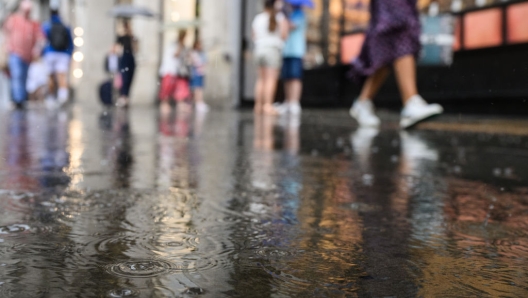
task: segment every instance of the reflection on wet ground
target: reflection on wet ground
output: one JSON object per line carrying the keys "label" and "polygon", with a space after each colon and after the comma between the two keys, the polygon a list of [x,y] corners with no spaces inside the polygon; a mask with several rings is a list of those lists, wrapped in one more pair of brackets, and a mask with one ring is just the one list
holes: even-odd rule
{"label": "reflection on wet ground", "polygon": [[343,111],[306,112],[302,119],[253,118],[248,112],[213,112],[206,116],[178,113],[158,118],[153,110],[110,111],[99,114],[76,107],[70,111],[48,112],[38,110],[3,112],[0,118],[0,297],[404,297],[528,297],[528,136],[497,131],[450,129],[458,120],[446,116],[412,132],[396,131],[396,119],[390,115],[383,129],[357,129]]}

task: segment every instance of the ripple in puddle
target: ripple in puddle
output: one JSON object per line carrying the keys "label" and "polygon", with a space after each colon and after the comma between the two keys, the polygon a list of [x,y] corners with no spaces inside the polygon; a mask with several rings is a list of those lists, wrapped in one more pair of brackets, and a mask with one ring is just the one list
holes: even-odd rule
{"label": "ripple in puddle", "polygon": [[293,251],[285,250],[274,248],[262,248],[257,250],[256,249],[256,254],[262,257],[271,258],[282,258],[297,255],[298,251]]}
{"label": "ripple in puddle", "polygon": [[129,261],[111,265],[107,267],[108,272],[119,276],[136,278],[153,277],[168,273],[172,270],[177,269],[174,265],[168,262],[160,260],[139,260],[135,261]]}
{"label": "ripple in puddle", "polygon": [[129,261],[107,266],[106,270],[110,273],[118,276],[134,278],[144,278],[153,277],[165,274],[188,271],[187,272],[205,271],[219,266],[219,263],[216,259],[199,256],[190,256],[170,262],[162,260],[145,260]]}
{"label": "ripple in puddle", "polygon": [[107,297],[114,298],[130,297],[134,297],[139,295],[139,292],[135,290],[123,288],[121,289],[115,289],[108,292]]}
{"label": "ripple in puddle", "polygon": [[30,230],[30,228],[28,225],[20,224],[15,224],[13,225],[0,227],[0,234],[12,234],[21,233]]}
{"label": "ripple in puddle", "polygon": [[205,294],[205,290],[201,288],[197,287],[190,287],[192,288],[187,288],[183,293],[184,295],[188,295],[192,296],[201,295]]}

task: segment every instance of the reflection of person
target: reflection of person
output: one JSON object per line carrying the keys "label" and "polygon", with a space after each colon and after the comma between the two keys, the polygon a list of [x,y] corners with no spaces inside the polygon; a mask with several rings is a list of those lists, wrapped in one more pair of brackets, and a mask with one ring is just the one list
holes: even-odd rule
{"label": "reflection of person", "polygon": [[288,35],[288,24],[284,16],[280,11],[282,8],[282,1],[278,0],[264,0],[265,11],[257,15],[253,21],[252,25],[253,37],[255,45],[255,59],[258,66],[257,80],[255,86],[255,113],[276,114],[277,112],[272,104],[274,98],[282,60],[282,50],[284,45],[284,41]]}
{"label": "reflection of person", "polygon": [[301,113],[301,109],[300,102],[302,91],[303,59],[306,52],[306,33],[307,23],[305,14],[301,6],[293,6],[291,14],[289,16],[290,33],[285,45],[283,52],[283,63],[281,75],[285,85],[285,103],[279,107],[279,112],[284,113],[289,113],[293,115],[297,115]]}
{"label": "reflection of person", "polygon": [[361,126],[378,126],[380,122],[379,118],[375,115],[371,100],[385,81],[391,65],[394,67],[404,107],[401,117],[401,128],[408,128],[425,119],[443,112],[442,107],[436,104],[427,104],[418,93],[416,83],[416,62],[415,58],[419,53],[421,47],[420,42],[420,24],[415,0],[372,0],[370,4],[371,18],[365,41],[359,57],[353,62],[351,75],[357,80],[364,82],[361,94],[350,110],[351,116],[356,119]]}
{"label": "reflection of person", "polygon": [[[49,22],[43,24],[42,29],[47,39],[47,43],[43,51],[44,61],[46,62],[50,77],[50,92],[57,91],[57,102],[61,105],[65,104],[69,98],[68,79],[68,75],[71,58],[74,49],[73,40],[70,28],[64,25],[58,12],[57,7],[52,7],[51,11],[51,18]],[[46,100],[49,107],[53,107],[55,103],[55,99],[51,97]]]}
{"label": "reflection of person", "polygon": [[117,37],[116,43],[121,47],[122,54],[120,58],[119,64],[119,68],[121,73],[122,85],[120,91],[120,96],[118,100],[117,105],[121,107],[126,107],[129,103],[129,99],[130,91],[132,84],[134,76],[136,66],[135,55],[138,49],[138,41],[134,35],[129,20],[124,20],[123,23],[124,34]]}
{"label": "reflection of person", "polygon": [[40,55],[40,51],[39,47],[40,43],[43,39],[39,24],[31,20],[30,16],[32,8],[32,2],[28,0],[24,0],[20,4],[18,13],[11,15],[7,20],[3,28],[6,36],[7,47],[7,51],[9,55],[8,62],[11,75],[11,87],[12,99],[18,108],[23,108],[24,104],[27,99],[26,83],[28,74],[29,66],[32,61]]}

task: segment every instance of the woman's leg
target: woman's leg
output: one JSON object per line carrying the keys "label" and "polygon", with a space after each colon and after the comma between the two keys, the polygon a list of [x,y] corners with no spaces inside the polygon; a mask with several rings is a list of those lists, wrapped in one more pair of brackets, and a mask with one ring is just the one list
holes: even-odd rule
{"label": "woman's leg", "polygon": [[263,100],[264,94],[264,85],[265,71],[263,67],[259,67],[258,69],[257,78],[255,85],[255,103],[254,107],[255,113],[261,113],[264,99]]}
{"label": "woman's leg", "polygon": [[378,92],[381,87],[385,81],[390,71],[388,67],[385,67],[378,70],[372,75],[367,79],[362,88],[359,98],[361,100],[372,100]]}
{"label": "woman's leg", "polygon": [[275,97],[278,79],[279,77],[279,70],[276,68],[267,67],[264,71],[265,75],[264,86],[263,105],[263,109],[264,113],[269,114],[275,114],[277,113],[272,105]]}
{"label": "woman's leg", "polygon": [[169,102],[170,99],[174,91],[175,78],[173,76],[169,75],[165,75],[162,79],[159,93],[160,105],[160,111],[162,115],[166,116],[170,114],[171,108]]}
{"label": "woman's leg", "polygon": [[411,97],[418,94],[416,80],[416,64],[415,59],[413,55],[408,55],[397,59],[394,63],[394,67],[401,95],[402,101],[404,105]]}

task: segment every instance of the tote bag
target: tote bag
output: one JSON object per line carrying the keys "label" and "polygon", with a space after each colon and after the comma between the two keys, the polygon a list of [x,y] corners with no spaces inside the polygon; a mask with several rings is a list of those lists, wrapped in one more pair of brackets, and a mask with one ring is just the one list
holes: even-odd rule
{"label": "tote bag", "polygon": [[453,46],[455,38],[454,35],[454,16],[447,14],[441,14],[443,15],[431,16],[421,16],[422,32],[421,36],[422,50],[418,64],[426,66],[450,66],[453,61]]}

